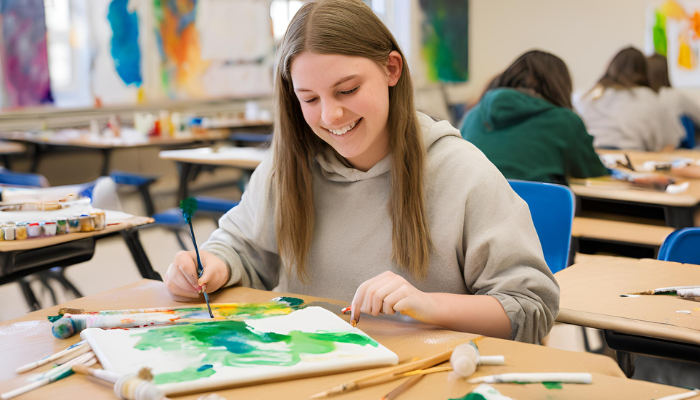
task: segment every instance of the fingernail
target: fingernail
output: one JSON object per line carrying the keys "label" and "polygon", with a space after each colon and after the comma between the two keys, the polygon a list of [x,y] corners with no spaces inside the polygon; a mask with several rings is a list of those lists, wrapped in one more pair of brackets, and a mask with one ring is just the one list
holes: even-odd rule
{"label": "fingernail", "polygon": [[351,319],[351,323],[352,327],[356,327],[357,323],[357,321],[353,319],[352,321]]}

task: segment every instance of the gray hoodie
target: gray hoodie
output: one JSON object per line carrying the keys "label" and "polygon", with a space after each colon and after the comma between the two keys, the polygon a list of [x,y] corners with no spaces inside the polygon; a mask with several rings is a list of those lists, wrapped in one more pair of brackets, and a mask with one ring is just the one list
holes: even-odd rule
{"label": "gray hoodie", "polygon": [[307,285],[298,280],[295,273],[287,275],[278,256],[274,221],[275,193],[271,180],[272,162],[268,159],[257,168],[240,203],[220,219],[219,227],[202,247],[225,261],[232,273],[228,285],[239,285],[266,290],[276,289],[281,291],[350,301],[361,283],[387,270],[402,276],[420,291],[462,294],[491,295],[500,301],[511,321],[512,339],[537,344],[550,330],[559,309],[559,288],[544,260],[540,244],[526,204],[511,189],[507,181],[479,150],[461,138],[460,132],[445,121],[436,122],[422,113],[417,113],[428,155],[425,172],[425,189],[429,227],[433,244],[426,280],[416,279],[392,261],[392,223],[387,209],[390,192],[391,154],[365,172],[347,167],[329,151],[326,157],[318,157],[312,167],[315,217],[314,234],[307,267],[310,279]]}

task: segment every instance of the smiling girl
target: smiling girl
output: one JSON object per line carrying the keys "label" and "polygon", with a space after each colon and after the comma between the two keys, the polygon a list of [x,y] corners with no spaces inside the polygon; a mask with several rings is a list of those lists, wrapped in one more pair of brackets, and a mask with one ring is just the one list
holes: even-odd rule
{"label": "smiling girl", "polygon": [[235,285],[353,301],[353,320],[359,320],[360,313],[401,313],[444,328],[537,343],[550,329],[558,312],[559,290],[546,264],[527,207],[495,167],[448,122],[437,122],[414,109],[412,84],[406,61],[395,39],[373,12],[361,0],[320,0],[306,3],[293,18],[278,51],[275,75],[275,126],[272,157],[258,166],[239,205],[220,218],[219,227],[202,247],[203,276],[197,280],[194,252],[178,252],[165,277],[168,289],[175,300],[197,299],[202,288],[208,292]]}

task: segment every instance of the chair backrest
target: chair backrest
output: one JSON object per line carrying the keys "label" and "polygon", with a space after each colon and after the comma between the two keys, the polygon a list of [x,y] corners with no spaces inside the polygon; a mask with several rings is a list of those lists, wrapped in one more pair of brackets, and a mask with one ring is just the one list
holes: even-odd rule
{"label": "chair backrest", "polygon": [[47,178],[42,175],[31,173],[25,173],[15,172],[2,168],[0,170],[0,184],[13,186],[36,187],[48,187],[50,186]]}
{"label": "chair backrest", "polygon": [[517,194],[528,204],[535,228],[539,237],[545,259],[553,274],[569,266],[569,255],[571,240],[571,235],[574,213],[574,195],[568,187],[560,185],[536,182],[509,180],[510,185]]}
{"label": "chair backrest", "polygon": [[685,115],[681,116],[681,122],[686,132],[686,136],[681,142],[679,147],[684,148],[693,149],[695,146],[695,127],[692,119]]}
{"label": "chair backrest", "polygon": [[658,258],[659,260],[676,262],[694,264],[700,264],[700,228],[686,228],[678,230],[667,236],[659,252]]}

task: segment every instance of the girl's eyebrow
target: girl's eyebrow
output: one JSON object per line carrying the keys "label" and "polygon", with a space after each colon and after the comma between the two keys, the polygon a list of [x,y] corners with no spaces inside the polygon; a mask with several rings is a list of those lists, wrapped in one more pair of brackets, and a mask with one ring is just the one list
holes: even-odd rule
{"label": "girl's eyebrow", "polygon": [[[336,87],[341,84],[347,81],[355,78],[359,76],[360,75],[355,74],[354,75],[350,75],[343,78],[342,78],[335,83],[332,87]],[[294,90],[297,92],[311,92],[311,90],[302,88],[299,88]]]}

